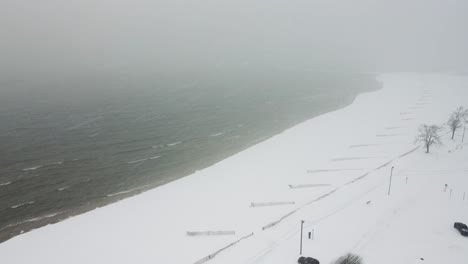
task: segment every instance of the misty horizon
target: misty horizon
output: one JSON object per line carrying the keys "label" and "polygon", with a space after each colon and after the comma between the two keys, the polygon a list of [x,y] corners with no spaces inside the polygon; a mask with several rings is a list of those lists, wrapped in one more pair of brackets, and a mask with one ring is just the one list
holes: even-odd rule
{"label": "misty horizon", "polygon": [[208,72],[223,69],[289,69],[319,71],[346,71],[359,72],[392,71],[465,71],[468,67],[468,54],[464,47],[468,46],[467,20],[468,3],[457,1],[422,0],[412,1],[277,1],[147,1],[143,0],[133,1],[59,1],[51,0],[23,2],[6,0],[2,2],[0,13],[0,27],[1,79],[52,79],[58,76],[129,75],[133,76],[204,71]]}

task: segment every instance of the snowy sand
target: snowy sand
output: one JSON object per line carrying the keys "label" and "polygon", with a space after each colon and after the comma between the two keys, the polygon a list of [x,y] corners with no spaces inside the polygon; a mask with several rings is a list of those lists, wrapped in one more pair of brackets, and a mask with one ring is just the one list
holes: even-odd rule
{"label": "snowy sand", "polygon": [[[417,126],[423,122],[443,124],[452,110],[468,103],[468,77],[451,75],[407,74],[393,74],[379,76],[385,87],[379,91],[360,95],[352,105],[310,120],[202,171],[139,195],[88,213],[16,237],[0,245],[1,263],[77,263],[195,263],[240,239],[246,237],[235,245],[217,254],[207,263],[265,263],[274,264],[295,263],[299,255],[299,228],[301,220],[305,220],[304,254],[316,257],[324,264],[349,251],[361,254],[367,263],[420,263],[422,257],[425,263],[468,263],[468,239],[458,235],[452,227],[454,221],[468,222],[468,199],[462,201],[462,193],[468,190],[468,148],[456,145],[461,142],[461,133],[453,143],[444,136],[446,144],[427,155],[413,143]],[[391,166],[395,167],[391,196],[387,196],[388,178]],[[452,196],[442,190],[446,182],[452,189]],[[314,229],[314,240],[305,239]]]}

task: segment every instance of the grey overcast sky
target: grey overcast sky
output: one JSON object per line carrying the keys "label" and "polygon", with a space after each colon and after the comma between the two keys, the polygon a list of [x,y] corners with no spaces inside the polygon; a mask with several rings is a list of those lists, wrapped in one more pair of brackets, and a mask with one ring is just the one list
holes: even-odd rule
{"label": "grey overcast sky", "polygon": [[136,72],[158,72],[197,69],[213,69],[223,67],[239,67],[310,68],[320,70],[390,71],[468,70],[468,1],[464,0],[227,0],[0,0],[0,73],[2,77],[18,77],[38,74],[43,75]]}

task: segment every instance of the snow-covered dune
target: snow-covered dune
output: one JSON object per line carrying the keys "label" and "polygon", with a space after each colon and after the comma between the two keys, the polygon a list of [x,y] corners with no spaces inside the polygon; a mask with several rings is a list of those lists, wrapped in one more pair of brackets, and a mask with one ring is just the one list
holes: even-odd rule
{"label": "snow-covered dune", "polygon": [[[235,264],[250,263],[294,263],[299,255],[299,222],[304,219],[305,233],[314,231],[314,240],[304,239],[304,254],[316,257],[325,264],[349,250],[361,254],[368,263],[419,263],[423,257],[426,263],[468,263],[468,240],[458,235],[452,227],[454,221],[468,221],[468,196],[464,202],[461,194],[468,189],[468,147],[462,150],[460,134],[453,143],[445,136],[446,144],[427,155],[413,143],[417,127],[422,123],[443,124],[456,106],[468,104],[468,77],[437,74],[391,74],[378,77],[385,84],[382,90],[361,95],[348,107],[314,118],[202,171],[139,195],[88,213],[16,237],[0,245],[0,262],[9,264],[26,263],[77,263],[201,263],[210,257],[209,263]],[[387,196],[388,176],[393,165],[394,171],[392,194]],[[452,195],[442,189],[446,182],[452,189]],[[218,251],[239,239],[239,243],[222,251]]]}

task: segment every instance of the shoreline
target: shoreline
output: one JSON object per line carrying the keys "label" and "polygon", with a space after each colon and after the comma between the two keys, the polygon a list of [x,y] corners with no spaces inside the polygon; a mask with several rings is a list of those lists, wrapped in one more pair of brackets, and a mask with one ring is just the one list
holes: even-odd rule
{"label": "shoreline", "polygon": [[234,152],[225,153],[222,158],[218,158],[214,161],[206,164],[202,167],[175,177],[172,176],[155,183],[137,187],[130,190],[125,190],[116,193],[119,195],[107,195],[104,199],[83,205],[75,209],[64,210],[57,212],[50,212],[43,215],[26,219],[15,224],[8,224],[0,229],[0,244],[5,242],[12,238],[34,230],[39,229],[47,225],[59,223],[68,219],[74,217],[102,208],[132,197],[140,195],[144,193],[179,180],[211,167],[242,152],[254,147],[299,125],[310,120],[344,108],[352,104],[356,99],[360,95],[377,91],[382,89],[382,83],[376,82],[376,86],[372,89],[364,89],[348,98],[344,96],[341,100],[342,104],[335,106],[330,109],[325,109],[305,120],[299,121],[285,128],[273,132],[269,135],[254,141],[247,146],[245,146]]}
{"label": "shoreline", "polygon": [[[180,263],[193,263],[254,231],[256,235],[246,240],[247,244],[259,242],[252,250],[262,244],[258,239],[288,227],[297,216],[283,218],[303,205],[315,200],[325,204],[336,199],[320,199],[340,192],[336,188],[350,182],[358,180],[358,185],[362,182],[373,181],[375,177],[360,177],[366,172],[377,168],[410,149],[413,137],[412,133],[420,123],[429,118],[422,109],[415,120],[404,123],[405,129],[411,131],[395,137],[377,137],[384,128],[400,126],[400,111],[412,106],[426,89],[421,85],[426,79],[418,75],[379,76],[385,80],[383,89],[370,93],[361,94],[348,106],[311,119],[286,130],[282,133],[234,155],[203,170],[138,195],[53,225],[18,236],[0,245],[0,254],[12,248],[27,248],[35,255],[40,253],[48,263],[53,262],[51,250],[60,239],[66,253],[75,255],[73,263],[82,263],[86,261],[124,263],[130,258],[139,263],[174,261]],[[187,237],[185,232],[229,230],[235,231],[235,236]],[[289,189],[290,184],[328,184],[320,188],[309,188]],[[44,237],[49,237],[39,248],[30,249],[29,243],[36,243]],[[268,203],[277,205],[255,208],[249,207],[253,203]],[[85,248],[86,254],[71,253],[78,245]],[[285,220],[264,231],[258,231],[279,219]],[[383,159],[353,159],[353,157],[378,157]],[[235,256],[241,258],[251,253],[244,252]],[[243,263],[232,260],[225,263]],[[185,254],[177,254],[182,248]],[[441,93],[435,88],[432,93]]]}

